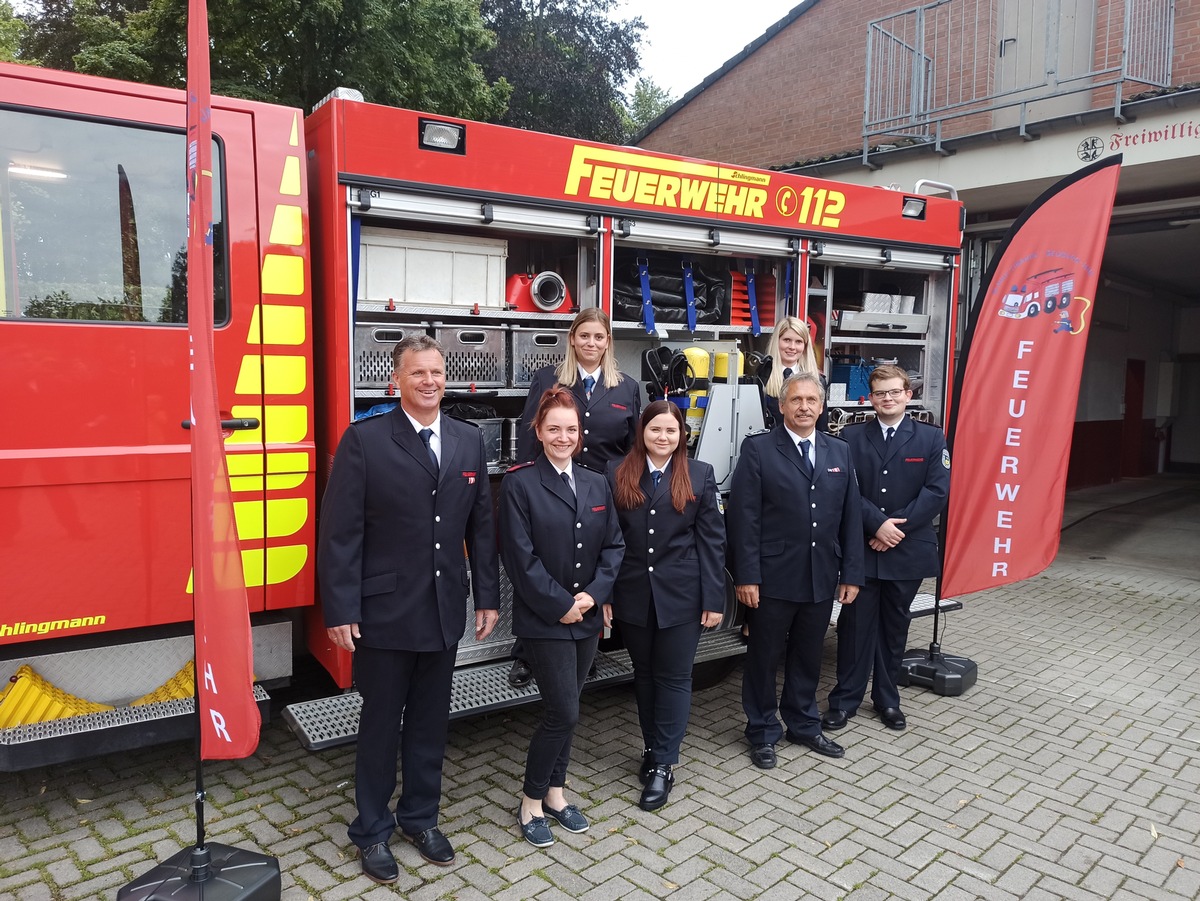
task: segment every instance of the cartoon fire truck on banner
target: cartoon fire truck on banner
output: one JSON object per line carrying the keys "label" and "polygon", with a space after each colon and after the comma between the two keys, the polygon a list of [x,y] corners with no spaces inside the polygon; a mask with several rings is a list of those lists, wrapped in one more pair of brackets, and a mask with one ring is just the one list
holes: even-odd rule
{"label": "cartoon fire truck on banner", "polygon": [[[861,310],[864,295],[906,297],[903,311],[859,313],[859,321],[897,320],[885,335],[824,330],[823,349],[900,359],[924,379],[923,405],[940,421],[947,396],[963,208],[954,198],[842,184],[376,106],[340,90],[312,111],[214,97],[215,352],[221,413],[251,426],[224,439],[252,624],[258,697],[294,678],[294,661],[311,655],[331,677],[324,695],[351,688],[350,658],[327,641],[315,588],[314,549],[319,499],[338,438],[353,419],[396,399],[389,354],[396,341],[414,332],[432,335],[447,349],[447,400],[477,419],[490,451],[493,481],[513,462],[514,428],[534,370],[562,359],[567,327],[577,309],[600,306],[612,315],[619,368],[650,382],[662,374],[650,362],[700,351],[717,363],[709,380],[689,379],[693,401],[706,394],[697,449],[728,480],[742,436],[763,421],[751,375],[776,320],[787,314],[829,323],[831,309]],[[183,92],[0,63],[0,368],[6,420],[0,454],[0,769],[12,770],[191,735],[191,626],[188,410]],[[505,599],[500,626],[486,643],[461,642],[453,715],[528,702],[537,694],[506,684],[511,612]],[[355,738],[354,694],[293,704],[286,716],[306,746],[321,747]],[[715,665],[741,652],[731,590],[726,627],[704,636],[697,660]],[[627,655],[610,645],[600,661],[596,682],[630,679]],[[692,305],[658,284],[692,279]],[[638,289],[640,266],[648,267],[653,296],[644,303]],[[842,391],[847,408],[868,405]]]}
{"label": "cartoon fire truck on banner", "polygon": [[1073,297],[1074,283],[1074,274],[1060,267],[1042,271],[1028,277],[1020,286],[1014,285],[1002,300],[998,314],[1002,317],[1016,319],[1034,317],[1042,313],[1048,314],[1067,309]]}

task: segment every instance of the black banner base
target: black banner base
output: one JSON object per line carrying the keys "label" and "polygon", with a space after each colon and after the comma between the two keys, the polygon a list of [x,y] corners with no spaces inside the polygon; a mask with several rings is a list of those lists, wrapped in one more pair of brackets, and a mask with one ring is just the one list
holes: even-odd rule
{"label": "black banner base", "polygon": [[897,681],[898,686],[914,685],[930,689],[943,696],[960,696],[977,682],[978,666],[970,659],[927,649],[909,649],[903,656]]}
{"label": "black banner base", "polygon": [[210,843],[201,851],[193,847],[183,849],[133,882],[121,888],[117,894],[118,901],[267,901],[278,901],[281,897],[281,875],[277,859],[230,846]]}

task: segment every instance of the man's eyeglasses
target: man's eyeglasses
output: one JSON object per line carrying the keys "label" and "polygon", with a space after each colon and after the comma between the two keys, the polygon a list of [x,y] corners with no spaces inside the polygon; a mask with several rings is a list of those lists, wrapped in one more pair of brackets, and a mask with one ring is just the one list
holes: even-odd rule
{"label": "man's eyeglasses", "polygon": [[877,399],[882,400],[888,398],[898,398],[905,394],[908,389],[896,388],[895,389],[871,391],[871,396]]}

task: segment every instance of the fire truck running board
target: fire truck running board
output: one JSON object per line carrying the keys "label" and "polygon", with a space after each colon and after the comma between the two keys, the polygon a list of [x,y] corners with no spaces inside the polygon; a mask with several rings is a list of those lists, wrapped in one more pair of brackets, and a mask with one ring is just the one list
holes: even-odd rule
{"label": "fire truck running board", "polygon": [[[165,743],[195,738],[194,699],[184,698],[91,713],[0,729],[0,772],[13,772]],[[264,723],[270,718],[270,696],[257,683],[254,687],[255,699]]]}
{"label": "fire truck running board", "polygon": [[[358,692],[352,691],[341,695],[291,704],[284,709],[282,717],[305,749],[316,751],[356,742],[362,700]],[[541,698],[535,681],[525,688],[510,687],[507,678],[512,662],[507,659],[455,670],[451,697],[450,720],[528,704]],[[588,680],[584,690],[632,682],[633,672],[628,653],[623,650],[597,653],[595,675]],[[743,654],[746,649],[735,629],[703,635],[694,660],[698,663]]]}

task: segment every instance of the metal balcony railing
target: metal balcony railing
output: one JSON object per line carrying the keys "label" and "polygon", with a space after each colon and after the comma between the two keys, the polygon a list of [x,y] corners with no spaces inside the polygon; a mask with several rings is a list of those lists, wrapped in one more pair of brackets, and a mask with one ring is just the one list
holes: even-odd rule
{"label": "metal balcony railing", "polygon": [[1112,107],[1115,117],[1121,120],[1123,98],[1133,92],[1170,85],[1174,38],[1174,0],[938,0],[868,23],[862,161],[869,166],[868,149],[882,138],[907,138],[931,143],[941,153],[943,138],[1015,126],[1028,139],[1027,124],[1069,113]]}

